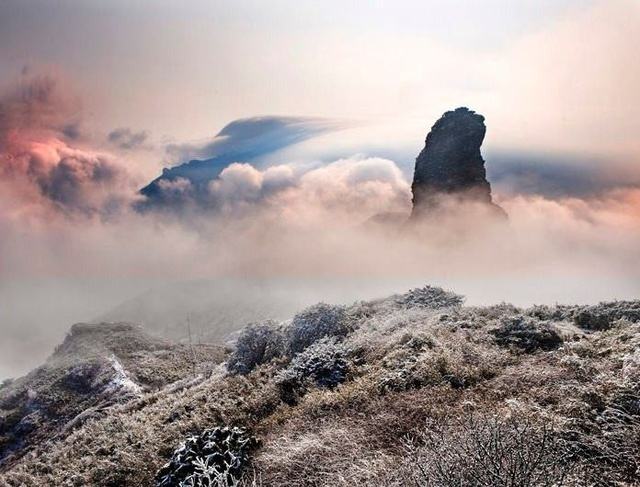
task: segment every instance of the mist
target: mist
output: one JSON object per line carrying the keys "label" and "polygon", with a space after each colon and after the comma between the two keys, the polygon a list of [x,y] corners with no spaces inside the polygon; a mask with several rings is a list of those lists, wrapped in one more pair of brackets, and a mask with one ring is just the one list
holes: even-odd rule
{"label": "mist", "polygon": [[269,319],[286,319],[303,307],[318,302],[348,303],[361,299],[372,299],[426,284],[438,285],[466,295],[468,304],[487,304],[505,301],[524,306],[543,303],[588,303],[636,297],[640,288],[640,189],[618,188],[586,197],[551,198],[528,194],[494,194],[497,201],[510,215],[507,223],[494,224],[473,206],[457,209],[455,218],[428,222],[417,229],[406,222],[411,206],[410,184],[393,160],[355,156],[310,168],[285,163],[260,170],[247,163],[230,164],[209,186],[211,208],[204,210],[191,207],[177,213],[157,212],[137,213],[131,206],[96,214],[52,204],[53,196],[40,194],[47,209],[29,206],[29,225],[25,225],[23,201],[3,199],[1,224],[4,229],[1,250],[3,285],[3,375],[23,373],[47,355],[74,321],[136,321],[158,334],[180,339],[186,336],[186,319],[190,320],[199,341],[221,341],[248,322]]}
{"label": "mist", "polygon": [[[630,69],[623,85],[617,85],[620,66],[631,66],[629,22],[618,32],[596,22],[600,11],[617,20],[625,10],[601,5],[578,16],[574,27],[568,18],[514,44],[502,62],[493,63],[485,51],[469,64],[467,55],[428,47],[434,65],[496,66],[490,77],[512,70],[516,58],[532,61],[517,79],[500,78],[501,107],[487,103],[488,93],[451,92],[435,101],[438,91],[409,108],[400,104],[410,117],[366,117],[365,109],[346,121],[342,91],[328,93],[321,114],[333,109],[341,118],[271,116],[279,129],[266,137],[252,132],[247,121],[265,120],[252,111],[214,136],[194,142],[158,135],[125,119],[101,134],[92,128],[92,116],[68,80],[45,70],[27,69],[0,94],[0,323],[3,336],[0,376],[19,375],[43,360],[75,321],[137,320],[150,330],[179,340],[185,336],[185,320],[190,317],[199,339],[221,341],[250,320],[285,319],[304,306],[320,301],[343,303],[380,297],[424,284],[440,285],[466,295],[468,305],[507,301],[524,306],[539,303],[584,303],[637,297],[640,286],[640,188],[633,116],[627,110],[637,96],[637,69]],[[428,222],[420,229],[409,224],[413,161],[435,116],[461,98],[485,106],[489,129],[485,157],[494,198],[509,214],[509,222],[495,226],[474,207],[458,208],[455,217]],[[176,178],[159,187],[170,208],[136,211],[146,198],[138,191],[158,175],[161,167],[187,162],[178,158],[229,156],[218,173],[196,190],[188,178]],[[572,92],[574,107],[557,101],[567,93],[566,76],[586,58],[593,59],[606,83],[603,99],[597,75]],[[602,56],[600,43],[587,44],[574,59],[567,49],[596,23],[604,46],[613,46],[617,56]],[[354,95],[361,107],[379,99],[375,75]],[[547,30],[558,43],[553,57],[540,56],[548,51]],[[605,110],[583,101],[611,99]],[[409,93],[430,92],[415,80]],[[287,93],[287,99],[310,98],[305,93]],[[607,127],[605,140],[598,142],[599,127]],[[392,59],[401,68],[408,68],[407,60]],[[379,65],[378,59],[364,58],[364,63]],[[382,88],[397,80],[382,79]],[[401,46],[416,41],[402,37]],[[545,103],[524,103],[524,97]],[[349,74],[341,63],[339,75]],[[459,71],[444,69],[449,77]],[[382,97],[387,107],[394,100]]]}

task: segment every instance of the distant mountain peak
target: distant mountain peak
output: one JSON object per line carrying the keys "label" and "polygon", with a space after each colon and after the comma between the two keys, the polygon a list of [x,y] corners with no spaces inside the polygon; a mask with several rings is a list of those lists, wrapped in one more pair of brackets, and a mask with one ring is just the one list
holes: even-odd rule
{"label": "distant mountain peak", "polygon": [[504,214],[503,210],[492,202],[490,183],[486,179],[485,163],[480,150],[486,132],[485,117],[463,106],[451,111],[447,111],[433,126],[426,139],[424,148],[417,157],[412,187],[413,199],[413,210],[412,217],[422,217],[439,208],[444,197],[450,197],[460,201],[478,203],[494,208],[496,213]]}
{"label": "distant mountain peak", "polygon": [[141,211],[157,208],[179,209],[186,205],[207,206],[208,182],[218,177],[224,168],[235,162],[247,162],[256,163],[263,157],[289,146],[338,128],[338,123],[327,119],[308,117],[274,116],[260,116],[235,120],[227,124],[209,143],[196,145],[191,144],[175,145],[168,149],[177,158],[189,161],[163,170],[161,175],[139,191],[146,199],[136,207]]}

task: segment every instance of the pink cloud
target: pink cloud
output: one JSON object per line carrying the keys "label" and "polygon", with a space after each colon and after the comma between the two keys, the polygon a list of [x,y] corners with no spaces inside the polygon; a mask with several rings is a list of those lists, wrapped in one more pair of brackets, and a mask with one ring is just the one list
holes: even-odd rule
{"label": "pink cloud", "polygon": [[14,198],[13,207],[37,209],[43,211],[90,215],[110,213],[130,201],[135,193],[135,187],[130,173],[121,162],[109,155],[87,148],[75,147],[65,133],[65,128],[78,123],[78,103],[65,93],[59,82],[50,77],[21,78],[18,84],[0,97],[0,177],[4,185],[11,186]]}

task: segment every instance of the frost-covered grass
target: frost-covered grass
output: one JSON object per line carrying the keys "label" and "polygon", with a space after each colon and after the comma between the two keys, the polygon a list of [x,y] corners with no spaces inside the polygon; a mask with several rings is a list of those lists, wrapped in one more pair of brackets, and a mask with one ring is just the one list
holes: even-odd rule
{"label": "frost-covered grass", "polygon": [[194,350],[197,363],[193,364],[194,354],[191,350],[148,335],[139,326],[126,323],[96,325],[90,324],[75,324],[64,341],[44,364],[26,376],[7,383],[0,391],[0,467],[11,465],[35,445],[43,444],[52,439],[58,440],[87,421],[106,415],[109,408],[136,400],[146,392],[155,390],[193,374],[194,366],[201,371],[210,369],[223,358],[222,346],[199,346]]}
{"label": "frost-covered grass", "polygon": [[[639,302],[621,302],[591,306],[536,306],[525,310],[507,304],[485,307],[465,307],[457,296],[432,287],[406,294],[334,309],[325,304],[299,313],[295,333],[291,332],[295,320],[253,326],[241,334],[225,368],[207,369],[159,389],[145,389],[136,397],[110,407],[64,436],[35,446],[31,454],[4,471],[0,485],[153,485],[160,468],[171,459],[178,445],[215,427],[241,428],[260,442],[243,464],[237,485],[292,486],[317,486],[582,485],[640,485],[640,324],[635,313]],[[607,327],[585,326],[577,317],[582,311],[607,315]],[[193,471],[209,472],[211,466],[194,456]],[[118,356],[126,373],[137,383],[129,361]]]}

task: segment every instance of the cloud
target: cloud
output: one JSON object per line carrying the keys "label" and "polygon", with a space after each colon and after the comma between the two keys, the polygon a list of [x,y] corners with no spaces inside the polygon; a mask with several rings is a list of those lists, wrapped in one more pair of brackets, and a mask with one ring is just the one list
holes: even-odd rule
{"label": "cloud", "polygon": [[236,161],[250,161],[290,145],[306,140],[322,133],[339,129],[345,123],[327,119],[308,117],[263,116],[240,119],[230,122],[212,139],[202,143],[172,144],[167,146],[167,152],[174,160],[209,159],[220,157],[232,158]]}
{"label": "cloud", "polygon": [[[217,174],[198,177],[201,166],[187,165],[156,181],[156,197],[182,212],[132,212],[131,203],[136,201],[136,179],[124,161],[91,147],[69,127],[79,127],[81,120],[77,102],[54,77],[26,77],[0,97],[0,274],[3,282],[22,280],[29,283],[19,290],[24,310],[17,310],[3,327],[7,343],[24,343],[24,328],[43,330],[39,335],[57,341],[72,319],[93,319],[69,313],[81,282],[98,282],[83,298],[82,310],[97,310],[114,280],[138,289],[152,282],[192,279],[245,279],[262,287],[280,279],[284,295],[292,280],[303,283],[316,300],[328,279],[335,283],[335,294],[345,301],[374,295],[384,282],[385,293],[425,283],[445,285],[468,295],[472,304],[509,300],[518,303],[580,301],[634,297],[640,290],[640,191],[631,165],[604,164],[597,160],[549,159],[509,153],[487,155],[489,174],[494,184],[494,195],[510,216],[509,225],[486,228],[475,208],[465,208],[454,221],[441,220],[415,233],[405,223],[411,204],[409,179],[394,160],[367,155],[327,158],[336,147],[323,147],[325,157],[296,157],[301,153],[274,150],[283,143],[267,143],[262,125],[232,124],[216,143],[219,153]],[[28,294],[33,282],[51,278],[68,282],[68,291],[59,288],[66,313],[48,312],[46,330],[27,311],[52,293]],[[313,145],[328,146],[336,138],[314,137]],[[249,153],[261,155],[251,162],[234,157]],[[265,146],[274,149],[264,163]],[[358,295],[348,286],[357,280]],[[380,129],[375,140],[384,140],[384,130]],[[287,119],[285,132],[296,124]]]}
{"label": "cloud", "polygon": [[110,143],[119,148],[125,150],[130,150],[142,147],[148,139],[149,135],[147,131],[140,131],[136,132],[126,126],[121,128],[118,128],[112,131],[107,135],[107,139]]}
{"label": "cloud", "polygon": [[[117,286],[142,292],[151,283],[208,279],[214,291],[229,279],[237,283],[238,303],[237,316],[245,316],[242,306],[252,300],[251,289],[261,296],[277,282],[283,299],[271,305],[296,309],[304,289],[305,301],[327,299],[327,282],[341,302],[380,296],[427,283],[452,288],[467,295],[471,304],[510,301],[520,304],[593,301],[637,296],[640,291],[640,190],[618,188],[579,196],[546,196],[533,192],[495,192],[499,203],[510,215],[509,225],[485,229],[477,212],[464,210],[456,221],[438,221],[416,233],[404,224],[410,205],[409,182],[393,160],[362,156],[337,159],[325,165],[301,165],[290,161],[262,168],[249,163],[232,163],[205,186],[207,208],[194,203],[194,184],[187,178],[162,179],[157,186],[164,199],[185,209],[180,213],[128,211],[128,205],[120,205],[106,218],[90,218],[94,214],[105,215],[109,197],[120,202],[131,196],[127,179],[115,184],[121,172],[92,151],[73,149],[61,138],[39,142],[23,137],[28,143],[28,156],[10,162],[17,164],[11,177],[5,172],[0,179],[0,282],[24,281],[17,299],[0,289],[0,300],[22,304],[2,325],[7,349],[38,348],[42,354],[61,339],[71,320],[92,320]],[[53,277],[55,282],[67,282],[51,291],[37,293],[38,282]],[[30,310],[53,300],[44,318]],[[379,214],[392,214],[378,225],[362,224]],[[25,337],[24,329],[37,330],[37,340]],[[162,305],[171,308],[172,293],[167,293]]]}
{"label": "cloud", "polygon": [[[210,181],[207,187],[206,201],[199,201],[198,208],[205,208],[209,215],[219,214],[252,217],[256,214],[269,214],[304,222],[309,225],[324,224],[323,219],[330,216],[335,220],[358,224],[378,213],[401,211],[408,212],[410,203],[410,187],[395,163],[386,159],[355,156],[315,167],[282,164],[260,169],[248,163],[233,163],[223,169],[218,177]],[[186,202],[203,197],[186,178],[177,178],[171,181],[161,180],[159,184],[162,199],[167,202],[172,201],[183,208]]]}
{"label": "cloud", "polygon": [[[338,294],[350,279],[398,283],[396,290],[423,283],[446,285],[468,295],[470,303],[513,301],[519,304],[565,302],[637,297],[640,290],[640,194],[638,190],[638,92],[638,5],[626,1],[597,2],[561,19],[548,19],[497,49],[459,49],[434,42],[422,24],[408,32],[400,22],[398,32],[345,31],[347,37],[306,32],[292,44],[291,38],[254,36],[236,52],[223,52],[232,76],[218,76],[220,64],[196,62],[194,69],[209,65],[185,87],[184,69],[168,86],[157,76],[136,77],[140,102],[126,124],[147,127],[142,115],[183,125],[185,110],[192,122],[183,131],[201,130],[210,118],[209,107],[216,106],[219,118],[236,112],[240,97],[249,109],[275,107],[280,111],[378,117],[384,121],[376,132],[360,127],[351,146],[341,123],[316,118],[264,117],[235,120],[210,140],[167,147],[172,162],[195,161],[168,169],[147,191],[147,197],[174,207],[185,204],[189,210],[175,217],[160,212],[138,213],[127,211],[135,195],[133,166],[86,145],[82,132],[80,104],[56,78],[25,73],[19,83],[0,97],[0,281],[9,282],[24,276],[53,278],[57,290],[61,279],[174,280],[239,276],[255,280],[297,277],[311,281],[333,277]],[[416,235],[406,231],[399,214],[383,232],[372,232],[361,223],[379,213],[408,213],[410,167],[430,125],[445,109],[462,104],[474,106],[488,117],[488,148],[517,148],[517,152],[485,157],[497,200],[511,215],[507,227],[467,235],[458,230],[482,226],[472,214],[463,214],[453,227],[441,222]],[[89,76],[103,84],[93,106],[126,104],[132,87],[126,82],[119,101],[108,76]],[[37,301],[27,285],[20,293],[25,308],[34,308],[56,295],[47,291]],[[138,132],[125,127],[113,142],[135,145]],[[100,302],[98,285],[93,297],[70,291],[68,308],[74,308],[72,300]],[[407,133],[405,161],[390,154],[402,134]],[[533,151],[596,154],[591,158],[538,156]],[[10,324],[24,333],[36,323],[15,315]],[[41,48],[52,50],[31,34],[38,29],[21,29]],[[57,324],[60,335],[72,319],[64,317]],[[329,161],[326,165],[299,165],[299,161]],[[40,316],[39,330],[50,324],[50,316]],[[393,116],[409,117],[406,131]],[[405,178],[393,162],[405,163]],[[196,48],[208,49],[211,43],[197,42]],[[272,56],[275,46],[288,56]],[[149,59],[148,50],[142,49],[139,59]],[[170,108],[171,118],[155,111]],[[7,16],[7,27],[20,30]]]}
{"label": "cloud", "polygon": [[36,76],[32,77],[22,77],[18,83],[6,91],[0,100],[0,147],[4,148],[12,142],[11,137],[25,131],[40,133],[45,132],[61,132],[75,114],[76,106],[73,99],[61,88],[57,80],[49,76]]}
{"label": "cloud", "polygon": [[70,145],[78,136],[78,103],[66,93],[58,80],[48,76],[30,77],[22,77],[18,83],[0,97],[0,185],[12,195],[11,209],[46,214],[56,213],[93,215],[97,214],[108,215],[132,201],[134,197],[135,182],[124,164],[112,156],[91,149]]}
{"label": "cloud", "polygon": [[618,189],[629,189],[640,188],[640,174],[633,163],[625,164],[599,158],[542,155],[534,153],[512,152],[491,153],[487,158],[487,169],[488,177],[496,191],[512,195],[538,195],[553,199],[570,198],[596,198]]}
{"label": "cloud", "polygon": [[62,132],[67,139],[73,140],[80,139],[81,135],[82,135],[80,127],[79,122],[71,122],[62,128]]}
{"label": "cloud", "polygon": [[193,189],[189,199],[182,204],[193,204],[206,205],[208,194],[207,189],[210,181],[218,177],[223,169],[234,162],[249,162],[259,166],[263,158],[285,148],[325,133],[343,128],[346,123],[331,120],[307,117],[292,117],[264,116],[236,120],[225,126],[212,140],[197,144],[188,144],[168,145],[167,151],[172,160],[188,160],[188,162],[163,170],[163,174],[140,191],[147,199],[137,207],[144,210],[152,208],[166,208],[168,204],[174,204],[175,200],[166,200],[158,183],[179,178],[187,179],[192,183]]}

